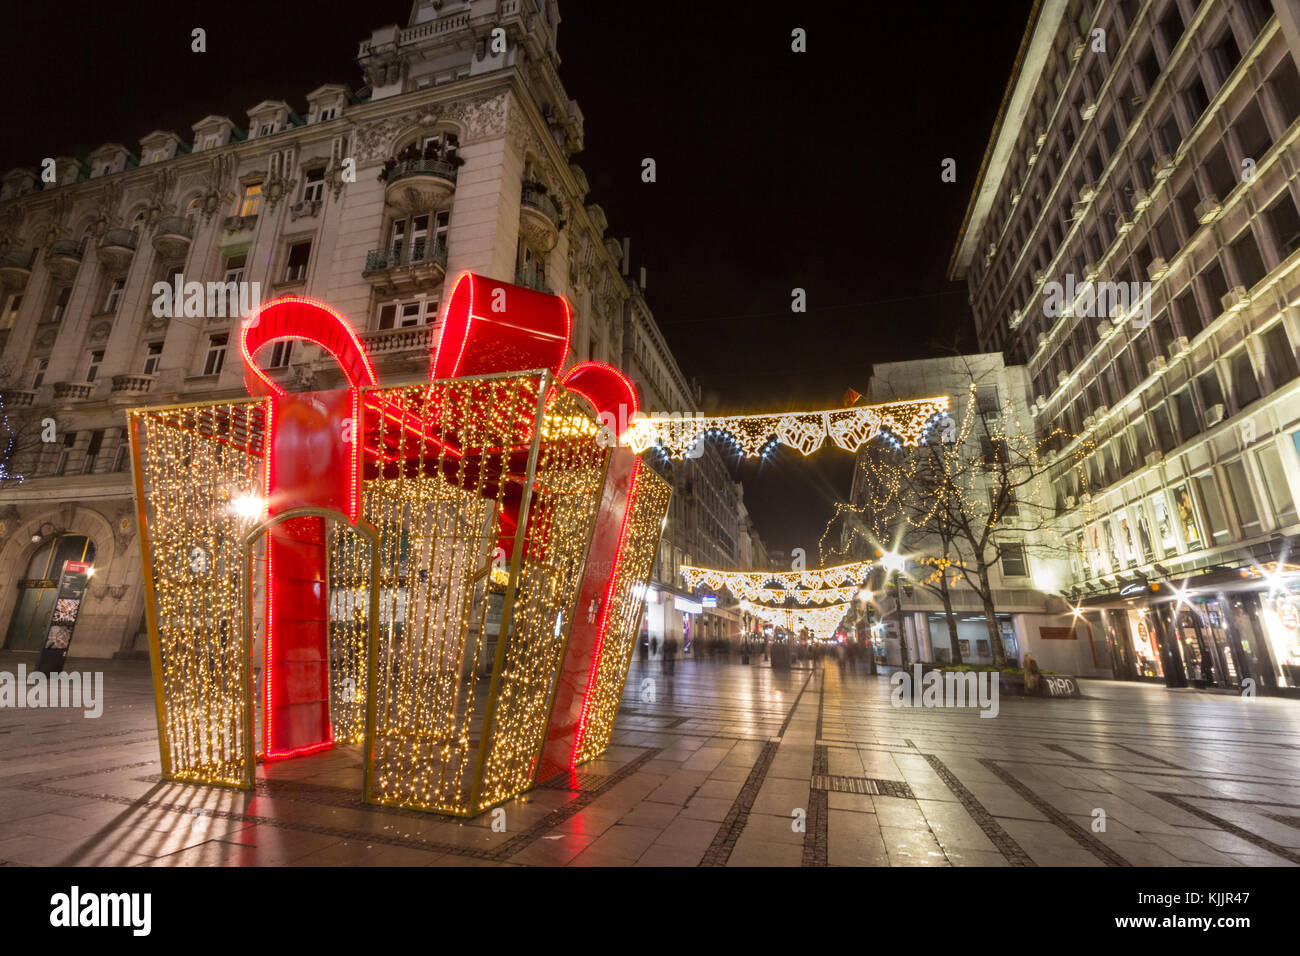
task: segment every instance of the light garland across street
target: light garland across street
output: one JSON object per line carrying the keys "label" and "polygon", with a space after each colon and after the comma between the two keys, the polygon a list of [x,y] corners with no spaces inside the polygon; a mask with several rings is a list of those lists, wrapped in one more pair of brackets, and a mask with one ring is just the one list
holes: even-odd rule
{"label": "light garland across street", "polygon": [[815,608],[774,608],[745,601],[740,601],[740,609],[769,623],[793,631],[806,628],[817,636],[830,637],[848,612],[852,607],[851,603],[838,604]]}
{"label": "light garland across street", "polygon": [[755,600],[765,592],[772,598],[770,585],[774,584],[783,591],[792,592],[840,588],[854,590],[865,581],[873,565],[872,561],[860,561],[824,568],[785,572],[746,571],[734,572],[687,565],[682,565],[679,570],[689,588],[703,587],[714,590],[725,588],[738,599]]}
{"label": "light garland across street", "polygon": [[888,432],[899,445],[917,446],[937,415],[949,409],[948,395],[927,398],[818,411],[754,415],[668,417],[636,417],[621,440],[638,453],[657,445],[673,458],[687,458],[700,440],[711,437],[723,438],[746,457],[760,456],[775,444],[782,444],[808,455],[820,449],[828,438],[841,449],[853,452],[883,432]]}

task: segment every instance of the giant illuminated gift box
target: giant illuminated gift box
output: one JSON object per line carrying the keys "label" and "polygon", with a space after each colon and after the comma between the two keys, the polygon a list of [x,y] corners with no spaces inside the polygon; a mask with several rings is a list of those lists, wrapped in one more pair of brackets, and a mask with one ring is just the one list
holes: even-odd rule
{"label": "giant illuminated gift box", "polygon": [[[572,312],[566,299],[464,273],[447,300],[428,384],[380,387],[365,350],[345,319],[321,303],[291,296],[268,302],[246,320],[239,335],[249,399],[138,409],[129,413],[161,758],[166,778],[251,788],[256,761],[299,756],[343,742],[363,743],[367,801],[472,816],[589,759],[608,747],[639,624],[643,595],[670,499],[668,485],[614,438],[636,410],[635,387],[615,368],[591,361],[562,370],[569,344]],[[288,340],[307,340],[338,361],[347,388],[292,393],[253,360],[263,347]]]}

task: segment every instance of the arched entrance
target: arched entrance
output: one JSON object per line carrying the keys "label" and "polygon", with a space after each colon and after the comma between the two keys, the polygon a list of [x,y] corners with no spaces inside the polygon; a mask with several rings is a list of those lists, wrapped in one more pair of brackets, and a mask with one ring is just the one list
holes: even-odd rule
{"label": "arched entrance", "polygon": [[35,546],[24,575],[18,582],[19,594],[7,631],[4,645],[7,650],[36,652],[40,650],[57,589],[59,577],[65,561],[94,562],[96,547],[88,536],[71,533],[59,533],[45,539]]}

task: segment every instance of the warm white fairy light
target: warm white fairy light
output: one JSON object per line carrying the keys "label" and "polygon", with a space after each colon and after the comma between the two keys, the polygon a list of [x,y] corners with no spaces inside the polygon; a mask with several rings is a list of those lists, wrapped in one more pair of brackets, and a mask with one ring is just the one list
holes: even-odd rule
{"label": "warm white fairy light", "polygon": [[882,433],[892,436],[897,443],[910,446],[918,444],[936,415],[948,409],[950,400],[946,395],[927,398],[818,411],[752,415],[669,417],[646,417],[635,420],[621,440],[638,453],[656,445],[669,457],[686,458],[700,440],[714,439],[749,458],[764,455],[777,443],[808,455],[820,449],[828,438],[841,449],[852,452]]}

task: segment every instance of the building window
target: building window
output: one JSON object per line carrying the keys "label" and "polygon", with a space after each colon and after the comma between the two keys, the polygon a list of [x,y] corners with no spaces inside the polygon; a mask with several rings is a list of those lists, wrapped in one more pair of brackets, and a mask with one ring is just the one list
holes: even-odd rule
{"label": "building window", "polygon": [[1177,444],[1175,440],[1168,413],[1163,405],[1158,405],[1151,410],[1151,415],[1153,427],[1159,448],[1162,453],[1169,453]]}
{"label": "building window", "polygon": [[1241,60],[1241,54],[1230,26],[1227,26],[1219,40],[1211,47],[1210,58],[1213,63],[1221,85],[1226,81]]}
{"label": "building window", "polygon": [[325,167],[317,167],[305,171],[305,176],[302,200],[309,202],[320,201],[323,197],[323,193],[325,177]]}
{"label": "building window", "polygon": [[1264,332],[1260,334],[1265,362],[1265,369],[1270,390],[1276,390],[1300,375],[1296,360],[1295,351],[1290,342],[1283,324],[1279,321]]}
{"label": "building window", "polygon": [[300,281],[306,279],[312,244],[310,240],[289,245],[285,277],[285,281]]}
{"label": "building window", "polygon": [[1274,239],[1279,261],[1287,259],[1300,245],[1300,213],[1289,189],[1284,189],[1276,201],[1266,210],[1265,215]]}
{"label": "building window", "polygon": [[0,315],[0,330],[5,329],[12,329],[16,321],[17,315],[23,300],[23,295],[16,293],[9,295],[3,311]]}
{"label": "building window", "polygon": [[1242,459],[1238,459],[1225,465],[1225,474],[1235,507],[1243,537],[1251,537],[1259,532],[1261,524],[1254,498],[1254,494]]}
{"label": "building window", "polygon": [[70,298],[71,286],[63,286],[56,295],[54,305],[51,312],[50,321],[54,323],[60,322],[65,313]]}
{"label": "building window", "polygon": [[238,215],[240,217],[250,217],[258,214],[262,189],[262,185],[260,181],[244,184],[240,201]]}
{"label": "building window", "polygon": [[1027,575],[1026,561],[1023,544],[1004,544],[1000,546],[1002,573],[1004,577],[1022,577]]}
{"label": "building window", "polygon": [[1200,433],[1201,429],[1192,397],[1190,387],[1184,387],[1174,394],[1172,401],[1180,442],[1185,443]]}
{"label": "building window", "polygon": [[122,278],[115,278],[110,283],[104,305],[104,312],[116,312],[119,303],[125,287],[125,280]]}
{"label": "building window", "polygon": [[279,341],[272,344],[272,351],[270,360],[267,367],[272,369],[288,367],[292,359],[292,349],[293,343],[290,341]]}
{"label": "building window", "polygon": [[152,375],[156,373],[161,359],[163,344],[162,342],[152,342],[147,344],[146,349],[146,355],[143,367],[143,374],[148,375]]}
{"label": "building window", "polygon": [[1222,407],[1225,403],[1224,397],[1216,369],[1211,367],[1197,377],[1196,382],[1203,408],[1207,409],[1217,406]]}
{"label": "building window", "polygon": [[223,370],[228,340],[227,334],[209,336],[209,342],[203,370],[203,375],[218,375]]}
{"label": "building window", "polygon": [[271,135],[276,131],[276,122],[266,122],[259,125],[257,136],[261,137]]}
{"label": "building window", "polygon": [[1206,473],[1194,479],[1196,484],[1209,530],[1210,544],[1220,544],[1228,538],[1227,521],[1213,473]]}
{"label": "building window", "polygon": [[61,476],[66,473],[71,452],[76,442],[77,432],[65,432],[62,446],[59,451],[54,470],[54,475]]}
{"label": "building window", "polygon": [[242,255],[232,256],[227,258],[225,264],[224,277],[223,281],[226,283],[237,283],[242,282],[244,269],[246,260],[246,255]]}
{"label": "building window", "polygon": [[1235,352],[1226,360],[1231,376],[1231,386],[1237,411],[1242,410],[1261,396],[1260,390],[1247,349],[1243,346]]}
{"label": "building window", "polygon": [[1267,81],[1275,96],[1288,126],[1300,115],[1300,75],[1297,71],[1290,56],[1284,56],[1277,68]]}
{"label": "building window", "polygon": [[93,350],[89,352],[87,370],[86,375],[84,380],[89,383],[95,381],[100,367],[103,361],[105,353],[104,350]]}
{"label": "building window", "polygon": [[1240,284],[1249,289],[1261,281],[1268,272],[1251,229],[1248,225],[1232,243],[1230,247],[1236,264]]}
{"label": "building window", "polygon": [[33,376],[33,380],[32,389],[39,389],[43,383],[44,376],[48,369],[49,362],[49,358],[41,358],[37,360],[35,372]]}
{"label": "building window", "polygon": [[1257,460],[1269,501],[1270,511],[1275,517],[1278,527],[1284,527],[1295,522],[1297,518],[1296,504],[1287,480],[1278,449],[1271,444],[1257,452]]}
{"label": "building window", "polygon": [[325,122],[333,119],[337,114],[337,107],[323,107],[320,111],[318,122]]}
{"label": "building window", "polygon": [[87,474],[93,473],[97,459],[100,453],[105,433],[103,429],[92,431],[90,437],[82,463],[81,474]]}
{"label": "building window", "polygon": [[380,307],[379,330],[410,327],[433,323],[437,317],[439,302],[437,297],[404,302],[387,303]]}

